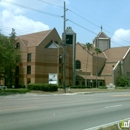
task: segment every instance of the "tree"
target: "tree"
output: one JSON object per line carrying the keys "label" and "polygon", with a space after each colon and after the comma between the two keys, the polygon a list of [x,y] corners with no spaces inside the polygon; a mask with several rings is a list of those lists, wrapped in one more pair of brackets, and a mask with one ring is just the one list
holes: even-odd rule
{"label": "tree", "polygon": [[[7,38],[9,37],[2,35],[0,37],[0,63],[1,61],[0,66],[0,77],[5,78],[6,80],[6,85],[9,87],[11,87],[13,83],[14,86],[14,81],[15,77],[14,73],[16,66],[17,62],[15,61],[18,61],[19,63],[20,59],[20,54],[19,50],[15,49],[15,42],[14,44],[15,38],[13,39],[14,35],[13,36],[13,37],[9,38],[11,37]],[[13,34],[14,34],[14,30],[13,29]]]}
{"label": "tree", "polygon": [[98,48],[95,48],[95,52],[97,56],[96,59],[96,89],[97,87],[97,81],[98,69],[98,54],[103,52]]}
{"label": "tree", "polygon": [[85,78],[85,86],[87,86],[87,72],[88,64],[89,52],[90,48],[92,48],[92,44],[88,42],[88,43],[85,44],[83,48],[89,50],[87,51],[88,53],[86,63],[86,72],[85,75],[86,73]]}
{"label": "tree", "polygon": [[9,33],[10,36],[9,37],[10,43],[15,45],[16,43],[16,33],[14,28],[12,28],[12,31],[10,35]]}

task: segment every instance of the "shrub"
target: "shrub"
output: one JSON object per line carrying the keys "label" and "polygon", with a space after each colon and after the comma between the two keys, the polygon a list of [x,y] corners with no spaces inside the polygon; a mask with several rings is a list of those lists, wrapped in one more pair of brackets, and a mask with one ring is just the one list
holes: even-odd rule
{"label": "shrub", "polygon": [[47,91],[57,91],[58,89],[58,85],[52,84],[46,84],[45,86],[44,84],[44,89],[42,90]]}
{"label": "shrub", "polygon": [[105,86],[100,86],[97,88],[102,89],[107,89],[107,87]]}
{"label": "shrub", "polygon": [[[19,85],[18,88],[26,88],[25,85]],[[16,88],[17,88],[17,87],[16,86]]]}
{"label": "shrub", "polygon": [[63,88],[62,85],[59,85],[58,88]]}
{"label": "shrub", "polygon": [[86,86],[82,85],[78,85],[74,86],[71,86],[71,88],[80,89],[82,88],[86,88]]}
{"label": "shrub", "polygon": [[117,82],[118,86],[125,87],[127,85],[128,85],[129,80],[127,80],[129,79],[123,76],[120,76],[117,80]]}
{"label": "shrub", "polygon": [[58,89],[58,85],[52,84],[28,84],[28,89],[31,90],[35,90],[48,91],[57,91]]}
{"label": "shrub", "polygon": [[28,84],[28,89],[31,90],[44,90],[44,85],[42,84]]}

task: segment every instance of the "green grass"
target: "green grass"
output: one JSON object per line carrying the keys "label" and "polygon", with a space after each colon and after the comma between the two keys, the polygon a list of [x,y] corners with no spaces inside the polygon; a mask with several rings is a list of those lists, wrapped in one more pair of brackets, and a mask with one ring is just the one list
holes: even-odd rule
{"label": "green grass", "polygon": [[15,94],[23,94],[29,92],[31,90],[25,89],[7,89],[5,90],[0,90],[0,96],[8,95]]}

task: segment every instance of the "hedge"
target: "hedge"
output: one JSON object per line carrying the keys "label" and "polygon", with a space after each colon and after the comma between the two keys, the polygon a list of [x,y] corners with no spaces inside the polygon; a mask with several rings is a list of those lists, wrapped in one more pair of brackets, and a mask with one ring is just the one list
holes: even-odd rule
{"label": "hedge", "polygon": [[28,86],[27,86],[29,90],[35,90],[48,91],[57,91],[58,89],[58,85],[52,84],[28,84]]}
{"label": "hedge", "polygon": [[71,86],[71,88],[79,89],[82,88],[83,89],[84,88],[88,88],[86,86],[82,85],[78,85],[74,86]]}

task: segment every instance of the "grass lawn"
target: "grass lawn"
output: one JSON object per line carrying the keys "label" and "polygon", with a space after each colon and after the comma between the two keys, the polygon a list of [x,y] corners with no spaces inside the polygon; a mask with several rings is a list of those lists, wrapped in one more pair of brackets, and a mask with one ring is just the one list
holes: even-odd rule
{"label": "grass lawn", "polygon": [[8,95],[15,94],[21,94],[29,92],[31,90],[25,89],[12,89],[8,88],[10,89],[0,90],[0,96]]}

